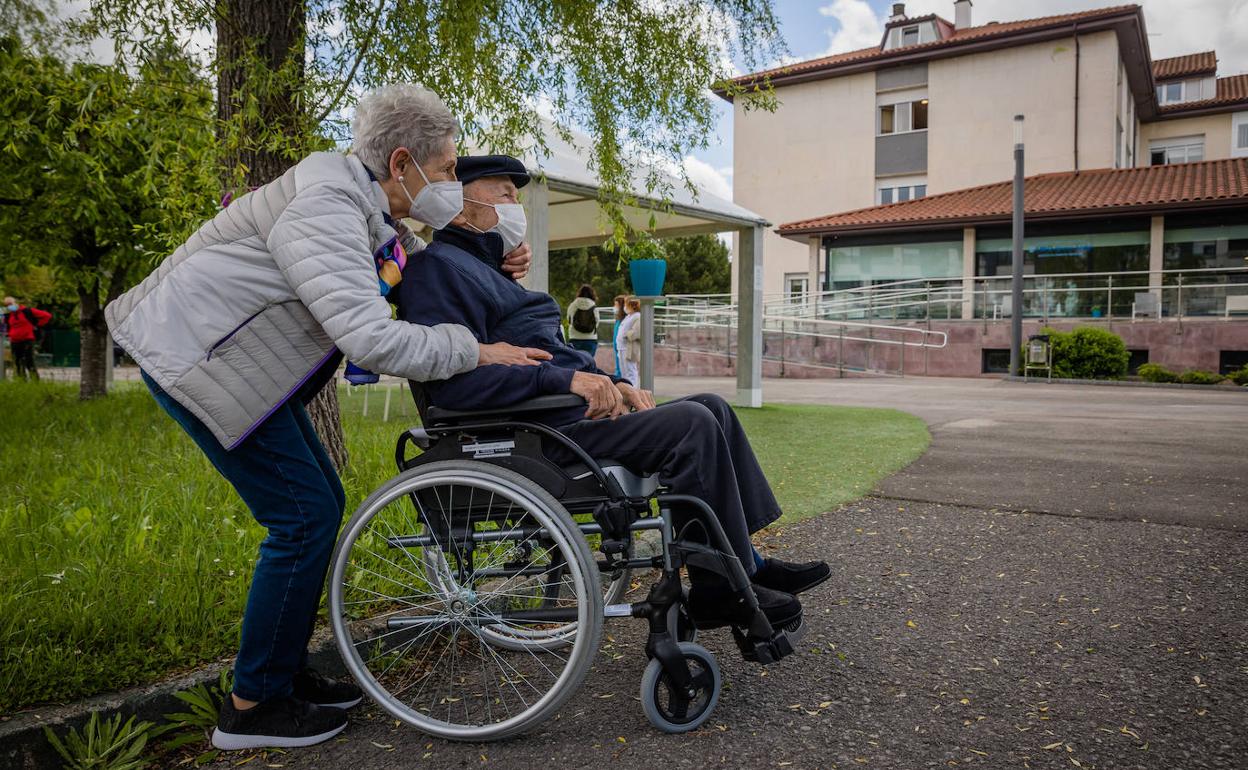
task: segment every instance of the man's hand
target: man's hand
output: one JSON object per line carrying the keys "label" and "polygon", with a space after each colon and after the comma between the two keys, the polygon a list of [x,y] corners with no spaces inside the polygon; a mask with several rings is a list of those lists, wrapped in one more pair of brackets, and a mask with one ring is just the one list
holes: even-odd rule
{"label": "man's hand", "polygon": [[624,404],[622,395],[607,376],[576,371],[573,376],[570,391],[585,399],[589,405],[585,415],[589,419],[597,419],[616,416],[627,413],[628,409]]}
{"label": "man's hand", "polygon": [[520,348],[504,342],[488,344],[479,344],[479,353],[478,366],[482,366],[494,364],[511,365],[537,365],[541,362],[552,359],[551,353],[535,348]]}
{"label": "man's hand", "polygon": [[527,243],[522,243],[505,257],[501,268],[517,281],[527,276],[532,260],[532,249]]}
{"label": "man's hand", "polygon": [[635,411],[641,411],[652,409],[656,406],[652,392],[636,388],[625,382],[617,382],[616,387],[623,399],[625,406]]}

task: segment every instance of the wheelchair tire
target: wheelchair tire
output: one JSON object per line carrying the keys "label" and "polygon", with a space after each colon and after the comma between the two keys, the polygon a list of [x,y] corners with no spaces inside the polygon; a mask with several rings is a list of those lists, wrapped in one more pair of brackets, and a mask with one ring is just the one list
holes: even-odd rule
{"label": "wheelchair tire", "polygon": [[[344,528],[330,566],[329,607],[333,632],[348,670],[368,695],[391,715],[433,736],[462,741],[498,740],[532,729],[555,714],[580,685],[596,656],[603,623],[603,598],[596,561],[570,514],[542,488],[508,469],[468,459],[430,463],[405,471],[381,486],[363,502]],[[527,648],[514,653],[487,643],[481,630],[501,623],[520,628],[556,624],[575,625],[574,637],[558,653]],[[563,577],[561,598],[554,606],[519,588],[527,577],[557,571]],[[442,557],[447,568],[442,580],[428,581],[424,552],[433,549]]]}
{"label": "wheelchair tire", "polygon": [[693,676],[694,695],[690,697],[673,691],[670,680],[658,659],[651,659],[646,668],[641,682],[640,693],[643,711],[652,724],[665,733],[681,733],[695,730],[708,720],[717,704],[722,685],[721,673],[713,655],[702,646],[689,642],[680,642],[678,646]]}

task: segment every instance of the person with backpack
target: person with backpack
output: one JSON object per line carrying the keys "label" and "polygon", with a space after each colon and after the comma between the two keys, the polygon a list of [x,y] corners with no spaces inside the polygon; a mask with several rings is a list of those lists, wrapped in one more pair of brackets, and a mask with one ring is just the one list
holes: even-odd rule
{"label": "person with backpack", "polygon": [[595,356],[598,346],[598,339],[596,305],[596,293],[591,285],[583,284],[580,288],[577,296],[567,307],[568,331],[568,342],[572,347]]}
{"label": "person with backpack", "polygon": [[43,329],[50,321],[53,316],[49,312],[21,305],[11,296],[6,296],[3,301],[7,331],[13,353],[17,377],[39,381],[39,376],[34,357],[37,344],[42,338]]}

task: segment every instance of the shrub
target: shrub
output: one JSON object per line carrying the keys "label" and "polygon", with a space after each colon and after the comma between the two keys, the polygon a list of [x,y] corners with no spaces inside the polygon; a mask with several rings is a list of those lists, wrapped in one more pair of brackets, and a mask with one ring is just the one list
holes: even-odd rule
{"label": "shrub", "polygon": [[121,714],[116,714],[112,719],[101,719],[99,712],[92,712],[82,732],[72,728],[61,740],[48,726],[43,729],[49,742],[65,762],[65,770],[138,770],[149,763],[142,755],[153,726],[150,722],[136,722],[133,716],[123,723]]}
{"label": "shrub", "polygon": [[1158,383],[1172,383],[1178,381],[1178,374],[1158,364],[1148,363],[1140,366],[1138,370],[1138,374],[1141,379],[1147,382]]}
{"label": "shrub", "polygon": [[1243,366],[1245,367],[1231,373],[1228,377],[1234,384],[1241,386],[1248,386],[1248,365]]}
{"label": "shrub", "polygon": [[1114,379],[1122,377],[1127,373],[1130,355],[1121,337],[1111,332],[1093,327],[1078,327],[1069,333],[1046,328],[1041,332],[1049,335],[1053,354],[1053,376],[1059,378],[1084,379]]}
{"label": "shrub", "polygon": [[1200,370],[1194,370],[1182,373],[1177,380],[1184,384],[1189,384],[1210,385],[1219,383],[1225,379],[1222,375]]}

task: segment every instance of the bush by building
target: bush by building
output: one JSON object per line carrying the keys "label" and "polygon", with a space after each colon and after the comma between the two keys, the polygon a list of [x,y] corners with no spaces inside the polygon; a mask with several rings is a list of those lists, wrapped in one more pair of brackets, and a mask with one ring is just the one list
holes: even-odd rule
{"label": "bush by building", "polygon": [[1214,385],[1221,382],[1226,378],[1219,374],[1200,370],[1192,370],[1182,373],[1178,378],[1178,382],[1184,384]]}
{"label": "bush by building", "polygon": [[1140,366],[1137,373],[1140,378],[1146,382],[1157,383],[1173,383],[1178,381],[1179,375],[1159,364],[1152,363],[1148,363]]}
{"label": "bush by building", "polygon": [[1053,377],[1069,379],[1119,379],[1127,374],[1130,355],[1122,338],[1109,331],[1093,327],[1078,327],[1067,333],[1048,328],[1041,331],[1049,336],[1053,357]]}

